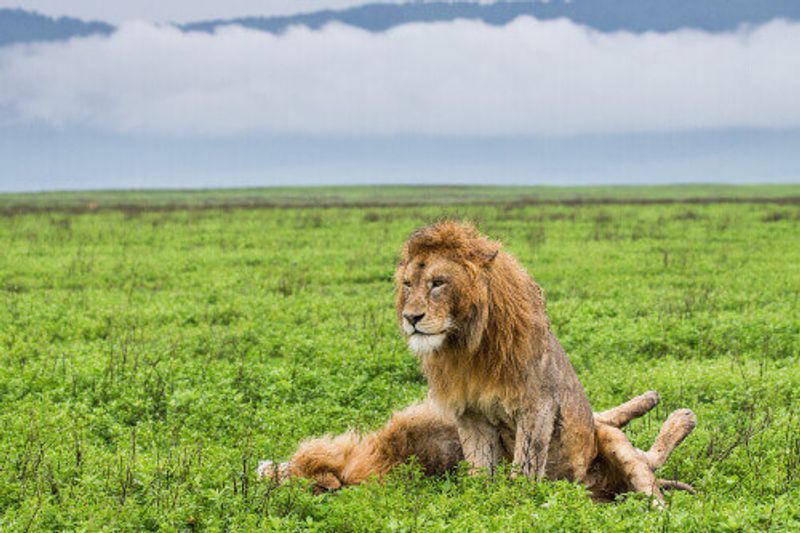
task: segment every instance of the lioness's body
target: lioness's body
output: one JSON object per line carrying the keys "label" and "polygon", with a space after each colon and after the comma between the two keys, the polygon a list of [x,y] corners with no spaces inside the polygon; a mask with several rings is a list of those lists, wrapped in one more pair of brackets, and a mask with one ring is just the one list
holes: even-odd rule
{"label": "lioness's body", "polygon": [[411,348],[420,357],[429,385],[429,397],[436,406],[455,420],[466,460],[475,468],[494,468],[501,459],[508,459],[523,475],[583,481],[596,452],[592,412],[586,395],[566,355],[551,330],[545,311],[541,289],[511,255],[499,250],[499,244],[485,239],[472,227],[450,222],[444,222],[421,230],[412,235],[404,248],[402,261],[397,270],[397,314]]}

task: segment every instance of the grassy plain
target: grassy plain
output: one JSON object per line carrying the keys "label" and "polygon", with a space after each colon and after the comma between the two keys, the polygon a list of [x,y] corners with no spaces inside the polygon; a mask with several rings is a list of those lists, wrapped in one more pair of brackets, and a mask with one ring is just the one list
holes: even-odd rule
{"label": "grassy plain", "polygon": [[[355,531],[584,529],[650,531],[800,529],[800,224],[800,202],[800,186],[725,190],[662,189],[549,191],[553,199],[595,198],[580,204],[522,202],[508,189],[462,190],[439,206],[425,205],[445,192],[405,190],[408,206],[399,206],[384,189],[294,191],[204,192],[217,203],[177,193],[104,193],[0,197],[0,460],[0,531],[69,529],[98,530],[328,530]],[[699,426],[673,456],[662,473],[695,484],[698,495],[674,494],[663,513],[636,496],[612,505],[593,506],[579,485],[456,476],[427,480],[410,466],[385,481],[314,497],[302,481],[278,488],[254,478],[258,459],[284,459],[302,438],[352,428],[371,429],[383,423],[392,411],[424,397],[425,383],[394,325],[391,278],[399,246],[410,231],[443,216],[472,219],[516,254],[545,289],[550,317],[597,410],[606,408],[651,388],[661,392],[664,404],[627,430],[636,444],[649,444],[669,410],[688,406],[698,414]],[[736,196],[741,202],[636,204],[635,198],[683,199]],[[224,207],[231,196],[254,199],[250,209]],[[607,198],[627,198],[631,203],[604,203]]]}
{"label": "grassy plain", "polygon": [[563,187],[541,186],[439,186],[427,187],[405,186],[286,187],[247,189],[133,191],[80,191],[4,194],[0,195],[0,213],[28,212],[54,208],[76,212],[103,210],[138,210],[144,207],[153,210],[221,208],[318,207],[385,207],[411,205],[467,205],[510,204],[516,206],[547,204],[616,203],[620,202],[667,203],[678,201],[690,203],[706,203],[723,199],[735,202],[753,200],[795,203],[800,202],[800,186],[791,184],[745,185],[694,184],[690,185]]}

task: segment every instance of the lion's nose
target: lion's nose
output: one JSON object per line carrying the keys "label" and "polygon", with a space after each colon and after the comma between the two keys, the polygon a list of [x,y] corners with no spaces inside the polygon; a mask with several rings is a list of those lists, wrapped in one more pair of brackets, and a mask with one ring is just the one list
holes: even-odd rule
{"label": "lion's nose", "polygon": [[413,326],[414,326],[423,318],[425,314],[423,313],[421,314],[403,313],[403,317]]}

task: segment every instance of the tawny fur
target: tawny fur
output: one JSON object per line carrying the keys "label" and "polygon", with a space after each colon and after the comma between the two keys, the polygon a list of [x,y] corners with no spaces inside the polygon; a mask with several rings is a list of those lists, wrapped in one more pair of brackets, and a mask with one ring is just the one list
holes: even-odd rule
{"label": "tawny fur", "polygon": [[259,473],[279,481],[294,475],[313,479],[320,490],[330,490],[384,475],[394,466],[414,456],[428,473],[442,473],[464,459],[476,470],[494,468],[501,460],[511,461],[515,473],[538,478],[565,479],[585,483],[597,500],[609,499],[622,492],[637,491],[661,499],[660,488],[687,488],[683,483],[655,479],[655,471],[694,427],[694,415],[686,409],[672,414],[650,451],[644,452],[633,447],[619,428],[650,410],[660,400],[656,392],[647,393],[609,411],[592,414],[586,394],[567,357],[550,328],[541,289],[512,256],[500,250],[500,243],[486,239],[473,226],[447,221],[417,231],[406,241],[395,277],[397,318],[412,350],[417,353],[429,384],[429,400],[396,413],[384,428],[363,436],[351,433],[304,442],[287,464],[264,463]]}

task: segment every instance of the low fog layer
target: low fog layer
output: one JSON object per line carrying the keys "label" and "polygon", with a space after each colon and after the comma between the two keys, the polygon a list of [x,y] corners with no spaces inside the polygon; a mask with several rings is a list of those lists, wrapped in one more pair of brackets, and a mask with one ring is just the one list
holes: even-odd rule
{"label": "low fog layer", "polygon": [[250,133],[362,135],[407,134],[473,136],[508,135],[564,136],[586,134],[685,131],[727,128],[797,128],[800,118],[800,24],[779,21],[731,33],[713,34],[690,30],[661,34],[599,33],[565,20],[543,22],[524,17],[502,28],[472,22],[406,25],[378,35],[335,24],[316,32],[297,27],[280,36],[228,26],[213,34],[183,33],[171,27],[141,22],[126,23],[110,37],[83,38],[61,43],[14,46],[0,50],[0,126],[78,127],[122,133],[198,136]]}

